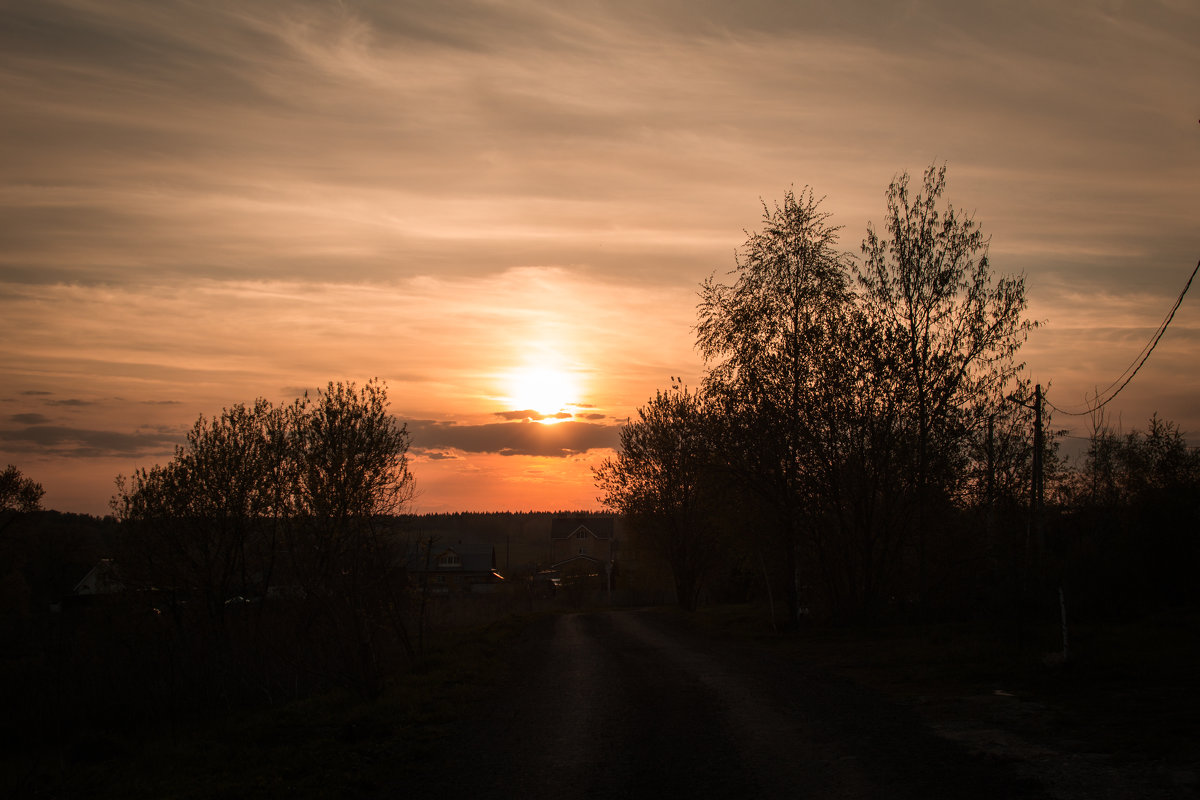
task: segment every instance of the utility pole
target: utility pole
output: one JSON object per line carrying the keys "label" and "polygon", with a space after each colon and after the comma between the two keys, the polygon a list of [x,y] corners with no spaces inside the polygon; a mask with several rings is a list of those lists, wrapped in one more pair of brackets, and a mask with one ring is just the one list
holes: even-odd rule
{"label": "utility pole", "polygon": [[[1042,517],[1044,498],[1044,461],[1043,398],[1041,385],[1037,383],[1031,405],[1029,401],[1010,394],[1006,399],[1026,408],[1031,408],[1034,412],[1034,434],[1030,488],[1030,516],[1028,524],[1026,542],[1026,560],[1028,569],[1036,539],[1038,562],[1045,545],[1043,534]],[[992,430],[989,425],[989,445]]]}
{"label": "utility pole", "polygon": [[1039,555],[1043,554],[1046,545],[1042,520],[1044,500],[1044,440],[1042,406],[1043,402],[1041,386],[1037,383],[1035,390],[1033,407],[1035,418],[1032,487],[1032,496],[1031,500],[1033,524],[1037,537]]}
{"label": "utility pole", "polygon": [[994,508],[995,498],[995,463],[994,440],[994,415],[989,415],[987,422],[987,447],[986,451],[987,465],[987,474],[986,495],[989,511]]}
{"label": "utility pole", "polygon": [[[1037,539],[1038,554],[1037,563],[1040,569],[1046,562],[1047,541],[1045,533],[1044,514],[1044,457],[1043,398],[1041,386],[1036,384],[1033,406],[1035,420],[1031,510],[1032,520]],[[1066,598],[1063,583],[1064,576],[1060,574],[1058,592],[1062,643],[1061,658],[1064,663],[1069,658],[1069,635]]]}

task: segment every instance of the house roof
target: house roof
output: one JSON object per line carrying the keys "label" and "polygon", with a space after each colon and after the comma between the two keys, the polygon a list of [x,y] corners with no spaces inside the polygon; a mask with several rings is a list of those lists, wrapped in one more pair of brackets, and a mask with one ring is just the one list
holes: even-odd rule
{"label": "house roof", "polygon": [[116,593],[124,590],[124,586],[119,577],[113,560],[109,558],[103,558],[77,583],[73,590],[74,595],[95,595]]}
{"label": "house roof", "polygon": [[572,537],[582,528],[594,538],[607,540],[613,538],[614,524],[614,518],[610,516],[585,516],[581,517],[557,517],[552,520],[551,527],[551,539],[564,539]]}
{"label": "house roof", "polygon": [[[415,572],[433,571],[460,572],[492,572],[495,567],[495,547],[489,544],[467,543],[440,543],[435,541],[427,554],[427,545],[421,542],[409,552],[408,569]],[[440,564],[443,558],[449,554],[457,555],[461,563],[452,566]]]}
{"label": "house roof", "polygon": [[549,566],[549,570],[556,571],[564,565],[572,562],[581,561],[585,561],[593,563],[600,566],[606,566],[606,562],[593,556],[582,554],[576,554],[554,563]]}

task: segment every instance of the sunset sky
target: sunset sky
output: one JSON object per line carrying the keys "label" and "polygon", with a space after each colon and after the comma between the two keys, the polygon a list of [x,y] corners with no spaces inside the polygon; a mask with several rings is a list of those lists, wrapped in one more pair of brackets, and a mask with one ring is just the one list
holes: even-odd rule
{"label": "sunset sky", "polygon": [[[0,18],[0,465],[12,463],[45,487],[47,507],[104,514],[116,474],[166,461],[197,417],[258,396],[282,402],[334,380],[386,380],[393,413],[409,424],[420,511],[596,508],[589,468],[611,452],[621,422],[673,375],[697,384],[704,368],[692,345],[698,283],[733,268],[735,251],[787,189],[811,185],[842,230],[841,247],[857,256],[868,222],[882,222],[885,188],[896,173],[947,163],[949,200],[982,223],[996,271],[1026,275],[1032,317],[1043,322],[1022,355],[1058,407],[1075,410],[1135,360],[1200,258],[1200,9],[1194,0],[1062,2],[582,2],[172,2],[161,0],[7,0]],[[1200,287],[1193,288],[1149,363],[1110,407],[1112,422],[1139,429],[1156,410],[1200,444]],[[1086,436],[1087,419],[1056,415],[1052,425]],[[525,411],[571,416],[550,426],[527,418]]]}

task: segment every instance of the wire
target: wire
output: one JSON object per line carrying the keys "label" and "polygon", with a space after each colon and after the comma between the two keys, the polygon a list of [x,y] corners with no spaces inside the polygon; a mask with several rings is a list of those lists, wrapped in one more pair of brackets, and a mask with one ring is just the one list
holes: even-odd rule
{"label": "wire", "polygon": [[1104,400],[1080,412],[1069,411],[1056,406],[1048,400],[1043,400],[1049,407],[1060,413],[1070,416],[1083,416],[1091,414],[1107,405],[1127,386],[1145,363],[1161,339],[1181,304],[1197,273],[1200,269],[1200,260],[1196,266],[1173,306],[1160,325],[1154,335],[1135,360],[1120,376],[1103,391],[1096,395],[1096,400],[1124,378],[1115,391]]}

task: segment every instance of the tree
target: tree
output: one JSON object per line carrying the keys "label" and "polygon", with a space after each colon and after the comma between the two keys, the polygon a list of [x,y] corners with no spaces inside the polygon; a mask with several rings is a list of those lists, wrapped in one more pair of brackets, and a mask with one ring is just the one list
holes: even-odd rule
{"label": "tree", "polygon": [[838,228],[831,226],[809,188],[797,195],[788,191],[781,206],[764,207],[763,231],[752,234],[735,258],[734,282],[727,285],[708,278],[702,288],[696,344],[708,365],[704,388],[719,406],[723,425],[722,444],[729,470],[762,502],[772,523],[766,541],[783,572],[782,583],[790,625],[798,620],[797,549],[803,531],[811,525],[815,479],[833,468],[821,443],[838,427],[825,413],[838,407],[824,402],[836,396],[845,376],[847,346],[853,349],[860,336],[853,332],[852,295],[845,256],[837,250]]}
{"label": "tree", "polygon": [[118,492],[112,505],[126,532],[120,562],[124,579],[140,587],[168,588],[203,601],[208,617],[220,628],[227,601],[236,596],[266,598],[271,586],[281,521],[287,512],[283,501],[289,494],[289,457],[284,410],[260,398],[252,405],[237,404],[211,419],[200,416],[169,464],[136,471],[129,479],[117,477]]}
{"label": "tree", "polygon": [[44,495],[44,490],[40,484],[23,475],[17,467],[10,464],[0,474],[0,513],[5,519],[4,527],[6,527],[21,514],[32,513],[41,510],[41,500]]}
{"label": "tree", "polygon": [[411,654],[410,640],[401,614],[404,597],[406,544],[387,518],[398,514],[412,497],[413,480],[407,465],[409,438],[405,427],[388,414],[385,387],[373,380],[357,391],[353,384],[331,384],[310,403],[307,398],[291,408],[289,428],[295,479],[291,494],[289,545],[293,568],[315,616],[326,613],[343,636],[353,637],[355,665],[351,675],[359,690],[369,694],[379,689],[381,642],[393,634]]}
{"label": "tree", "polygon": [[666,392],[661,391],[637,412],[638,418],[621,429],[619,453],[593,470],[595,480],[602,493],[601,502],[626,518],[631,525],[671,567],[678,604],[688,612],[696,609],[707,577],[721,559],[714,522],[718,489],[714,458],[711,416],[701,392],[692,392],[679,383]]}
{"label": "tree", "polygon": [[[168,589],[202,603],[216,632],[224,633],[227,603],[252,598],[261,609],[274,591],[280,561],[287,566],[285,595],[303,595],[309,608],[300,625],[354,663],[342,673],[366,692],[378,682],[379,628],[388,627],[407,648],[407,637],[399,608],[403,599],[403,546],[396,527],[380,518],[398,513],[411,496],[412,477],[407,467],[408,433],[387,411],[386,386],[374,380],[359,390],[352,384],[330,383],[325,390],[280,407],[260,398],[252,406],[236,405],[210,420],[201,416],[169,464],[136,471],[131,478],[118,477],[113,506],[124,530],[119,561],[123,577],[135,585]],[[353,637],[349,648],[337,636]]]}
{"label": "tree", "polygon": [[910,595],[903,585],[906,557],[915,538],[918,597],[926,585],[928,532],[935,520],[948,527],[958,507],[992,502],[1000,490],[1010,490],[1027,449],[1019,445],[1023,410],[1004,401],[1006,393],[1021,387],[1015,355],[1033,324],[1023,319],[1024,287],[1021,278],[993,277],[986,255],[987,244],[974,221],[941,204],[946,170],[930,167],[921,193],[911,196],[907,173],[893,181],[887,192],[888,214],[884,235],[869,227],[860,264],[837,250],[838,231],[808,189],[765,211],[762,231],[751,234],[736,258],[735,281],[727,286],[711,278],[703,285],[696,342],[707,364],[705,390],[719,412],[721,453],[730,474],[757,498],[769,522],[767,536],[747,536],[750,546],[769,548],[780,570],[791,623],[800,605],[798,582],[817,587],[828,612],[841,616],[874,617],[889,598]]}
{"label": "tree", "polygon": [[989,421],[1003,414],[1004,397],[1016,385],[1018,372],[1024,367],[1014,357],[1036,323],[1022,317],[1026,304],[1023,277],[993,275],[987,255],[988,242],[975,221],[941,200],[945,190],[945,166],[926,169],[921,192],[913,196],[907,172],[892,181],[886,193],[887,215],[882,233],[870,226],[862,246],[863,262],[856,268],[861,304],[879,332],[888,371],[881,377],[890,382],[903,427],[905,478],[915,502],[914,526],[918,542],[919,587],[926,587],[926,532],[937,508],[951,504],[969,473],[971,440],[978,442]]}
{"label": "tree", "polygon": [[[8,465],[0,474],[0,534],[4,533],[22,516],[42,510],[41,499],[45,494],[42,486],[22,474],[16,466]],[[17,537],[7,536],[0,540],[0,599],[6,610],[10,607],[14,609],[27,606],[29,591],[28,583],[21,573],[21,569],[28,557]]]}
{"label": "tree", "polygon": [[1065,488],[1063,530],[1060,546],[1071,550],[1066,568],[1081,600],[1118,615],[1156,607],[1197,603],[1200,599],[1194,576],[1200,565],[1200,541],[1195,534],[1200,527],[1200,447],[1190,447],[1176,424],[1153,416],[1144,430],[1120,434],[1098,413],[1094,419],[1090,445],[1082,463],[1070,476]]}

